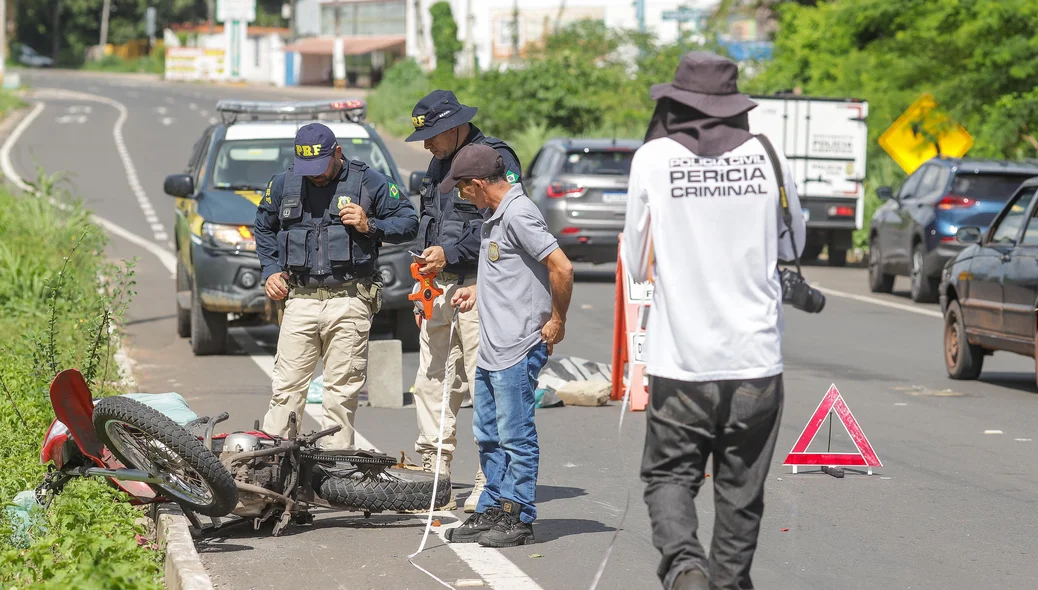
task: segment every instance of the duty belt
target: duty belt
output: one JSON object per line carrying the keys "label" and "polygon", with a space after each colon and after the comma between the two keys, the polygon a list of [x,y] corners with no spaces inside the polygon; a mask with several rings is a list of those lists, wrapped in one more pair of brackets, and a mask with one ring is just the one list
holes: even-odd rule
{"label": "duty belt", "polygon": [[338,297],[348,297],[356,294],[356,284],[358,280],[356,279],[343,284],[330,287],[326,287],[322,286],[318,287],[293,287],[290,291],[289,298],[295,298],[312,299],[322,301]]}
{"label": "duty belt", "polygon": [[462,284],[465,282],[466,276],[465,274],[459,274],[448,272],[441,272],[436,275],[438,279],[445,282]]}

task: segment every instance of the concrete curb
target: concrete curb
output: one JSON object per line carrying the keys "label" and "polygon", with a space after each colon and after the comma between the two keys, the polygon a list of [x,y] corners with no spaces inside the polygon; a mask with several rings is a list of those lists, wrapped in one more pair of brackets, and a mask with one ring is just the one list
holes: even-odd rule
{"label": "concrete curb", "polygon": [[165,586],[171,590],[213,590],[214,586],[199,557],[190,532],[187,518],[179,507],[174,504],[153,505],[152,516],[156,523],[157,541],[160,547],[165,553]]}

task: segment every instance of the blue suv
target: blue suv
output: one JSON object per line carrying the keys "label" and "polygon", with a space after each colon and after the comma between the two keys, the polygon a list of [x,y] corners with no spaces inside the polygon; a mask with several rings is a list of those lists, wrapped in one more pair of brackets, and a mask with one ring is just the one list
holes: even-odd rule
{"label": "blue suv", "polygon": [[940,276],[945,263],[967,245],[956,240],[957,229],[964,226],[980,227],[982,232],[1001,210],[1006,202],[1026,179],[1038,175],[1038,164],[1006,161],[936,157],[923,164],[903,181],[896,194],[887,186],[877,188],[877,196],[884,202],[875,212],[871,220],[869,262],[869,284],[872,292],[891,292],[896,275],[911,277],[911,299],[917,302],[937,302]]}

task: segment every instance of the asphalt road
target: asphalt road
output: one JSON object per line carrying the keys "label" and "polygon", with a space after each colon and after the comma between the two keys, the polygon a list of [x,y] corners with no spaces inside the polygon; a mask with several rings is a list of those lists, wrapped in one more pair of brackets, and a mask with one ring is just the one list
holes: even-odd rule
{"label": "asphalt road", "polygon": [[[813,266],[804,273],[830,296],[824,313],[815,316],[786,308],[786,401],[779,440],[767,486],[767,506],[752,574],[757,587],[782,589],[933,588],[1034,588],[1038,575],[1035,505],[1038,470],[1034,360],[1003,353],[988,358],[980,380],[960,383],[947,378],[941,357],[942,325],[936,306],[912,304],[901,279],[893,296],[871,296],[863,269]],[[180,392],[200,415],[231,411],[227,428],[247,428],[263,414],[270,394],[269,370],[277,334],[269,329],[233,330],[235,347],[228,356],[195,358],[174,331],[173,280],[168,267],[173,201],[161,192],[164,175],[182,169],[218,98],[290,96],[296,92],[165,84],[134,78],[35,72],[27,76],[44,103],[13,147],[10,160],[19,174],[32,180],[37,163],[49,172],[68,171],[73,191],[99,215],[140,237],[134,241],[113,237],[109,251],[114,259],[136,258],[137,294],[126,317],[127,347],[142,392]],[[657,553],[652,546],[637,470],[644,434],[644,415],[628,414],[621,436],[616,435],[620,409],[615,402],[604,408],[569,407],[537,411],[541,451],[537,545],[497,551],[472,548],[453,550],[434,534],[415,562],[446,581],[478,579],[497,589],[587,588],[631,498],[629,511],[599,588],[656,588]],[[246,528],[199,545],[203,560],[219,588],[436,588],[441,586],[406,561],[422,539],[424,519],[401,515],[364,517],[322,513],[314,527],[293,530],[278,539]],[[841,480],[807,469],[795,475],[781,463],[830,385],[835,383],[884,464],[870,476],[850,472]],[[608,363],[611,359],[614,267],[579,268],[566,339],[555,352]],[[390,454],[413,453],[414,409],[360,408],[356,428],[374,446]],[[464,501],[476,463],[474,446],[462,441],[453,469],[459,504]],[[133,189],[113,129],[120,120],[119,106],[56,92],[83,92],[117,101],[126,111],[120,134],[141,190]],[[420,169],[429,157],[395,140],[389,145],[402,170]],[[712,492],[706,485],[700,493],[701,539],[710,540],[713,517]],[[830,443],[833,451],[853,451],[849,437],[837,423]],[[404,387],[410,387],[418,362],[413,354],[404,356]],[[459,417],[459,441],[471,440],[471,409]],[[825,428],[810,449],[825,449]],[[146,204],[156,213],[157,225],[150,221]]]}

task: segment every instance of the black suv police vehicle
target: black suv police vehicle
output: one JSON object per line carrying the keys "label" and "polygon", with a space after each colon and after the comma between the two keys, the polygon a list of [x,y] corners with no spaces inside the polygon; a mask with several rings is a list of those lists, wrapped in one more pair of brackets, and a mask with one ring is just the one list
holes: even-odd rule
{"label": "black suv police vehicle", "polygon": [[[365,122],[366,104],[360,100],[341,100],[290,102],[222,101],[216,105],[222,121],[207,128],[195,145],[185,172],[165,177],[164,192],[176,198],[175,242],[177,255],[176,284],[177,333],[182,337],[189,337],[195,355],[224,354],[227,344],[227,328],[232,325],[259,325],[277,322],[276,306],[264,293],[252,229],[257,206],[270,177],[287,169],[294,159],[294,140],[297,129],[308,122],[320,119],[334,131],[346,157],[362,161],[400,187],[405,187],[393,158],[373,127]],[[397,245],[386,244],[379,250],[379,271],[384,284],[382,309],[373,321],[373,330],[389,328],[407,351],[418,349],[418,329],[414,322],[413,303],[406,298],[413,288],[408,250],[418,248],[417,242]]]}

